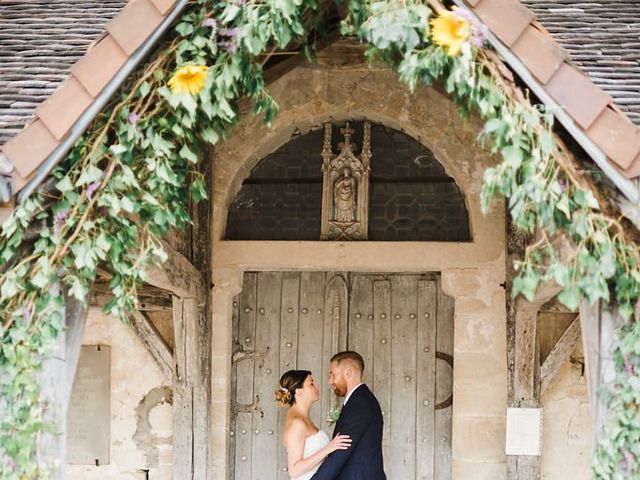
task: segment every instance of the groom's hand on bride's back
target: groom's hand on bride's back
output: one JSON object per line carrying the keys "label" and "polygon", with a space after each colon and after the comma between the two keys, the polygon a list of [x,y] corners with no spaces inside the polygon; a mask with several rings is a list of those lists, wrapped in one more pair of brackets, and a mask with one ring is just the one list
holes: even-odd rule
{"label": "groom's hand on bride's back", "polygon": [[344,450],[348,449],[351,445],[352,441],[349,435],[338,433],[331,441],[329,445],[329,454],[337,450]]}

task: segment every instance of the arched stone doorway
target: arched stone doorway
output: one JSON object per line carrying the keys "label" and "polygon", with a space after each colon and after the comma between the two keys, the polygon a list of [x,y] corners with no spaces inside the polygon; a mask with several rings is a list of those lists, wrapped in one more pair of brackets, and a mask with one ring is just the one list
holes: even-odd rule
{"label": "arched stone doorway", "polygon": [[[217,149],[214,161],[213,292],[213,386],[214,478],[228,479],[230,474],[232,375],[234,297],[241,293],[246,272],[350,272],[354,274],[437,274],[443,292],[455,301],[453,343],[454,362],[452,419],[451,478],[504,478],[507,472],[504,451],[504,433],[507,391],[505,292],[501,285],[505,279],[504,222],[503,206],[498,202],[487,217],[481,216],[479,200],[482,172],[492,163],[489,155],[475,145],[480,124],[474,120],[461,120],[456,109],[445,96],[434,89],[422,89],[412,95],[387,70],[343,69],[321,65],[299,68],[281,78],[270,89],[283,108],[271,128],[263,127],[258,119],[248,117],[230,132],[229,139]],[[304,135],[328,119],[338,124],[347,120],[367,119],[405,133],[432,151],[446,173],[461,189],[469,216],[470,242],[410,241],[400,243],[390,241],[226,240],[225,236],[229,209],[245,181],[259,161],[288,142],[294,133]]]}
{"label": "arched stone doorway", "polygon": [[[321,388],[321,399],[310,412],[317,426],[332,433],[324,418],[330,408],[340,404],[327,385],[329,359],[335,352],[351,348],[364,355],[366,382],[379,399],[385,420],[383,447],[386,468],[391,478],[451,479],[452,380],[453,376],[453,301],[442,292],[440,275],[434,273],[288,272],[244,272],[242,293],[233,301],[233,358],[231,376],[230,478],[287,479],[286,453],[280,442],[285,412],[274,405],[273,396],[280,373],[293,368],[312,370]],[[334,234],[345,235],[357,224],[357,235],[373,241],[425,241],[458,242],[469,241],[469,222],[465,202],[457,185],[426,147],[401,132],[365,121],[333,125],[326,123],[323,128],[297,137],[257,163],[231,205],[226,234],[228,239],[275,240],[317,240],[322,238],[322,219],[336,218],[332,188],[345,177],[338,172],[350,161],[357,178],[346,180],[355,185],[347,191],[353,204],[352,221],[338,222]],[[332,157],[337,163],[334,177],[327,181]],[[362,171],[360,160],[366,160],[367,172]]]}

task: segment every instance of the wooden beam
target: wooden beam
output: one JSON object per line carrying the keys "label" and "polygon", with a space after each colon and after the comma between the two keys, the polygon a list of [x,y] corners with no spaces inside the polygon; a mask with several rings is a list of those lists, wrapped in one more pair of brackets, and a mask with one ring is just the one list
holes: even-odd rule
{"label": "wooden beam", "polygon": [[[137,298],[138,302],[138,311],[144,312],[161,311],[170,311],[172,308],[172,304],[171,297],[167,295],[155,295],[140,293]],[[91,290],[89,294],[89,306],[93,308],[103,308],[113,297],[112,293]]]}
{"label": "wooden beam", "polygon": [[173,479],[178,480],[206,480],[208,476],[208,463],[210,448],[209,424],[210,420],[210,398],[202,354],[203,343],[209,342],[209,338],[200,334],[200,309],[195,299],[174,297],[174,323],[176,372],[174,376],[173,419],[174,430],[173,435]]}
{"label": "wooden beam", "polygon": [[41,453],[40,463],[44,467],[50,469],[50,479],[55,480],[61,480],[65,479],[66,453],[66,424],[68,407],[80,353],[82,338],[86,322],[87,310],[82,303],[64,293],[60,283],[53,285],[53,295],[65,295],[65,300],[63,314],[66,328],[58,334],[55,351],[44,361],[40,381],[42,402],[45,406],[42,419],[53,426],[53,431],[45,430],[39,438],[38,448]]}
{"label": "wooden beam", "polygon": [[67,406],[70,400],[80,355],[81,351],[82,341],[86,324],[87,314],[87,310],[83,303],[75,298],[65,294],[65,319],[66,323],[65,340],[66,382],[65,399]]}
{"label": "wooden beam", "polygon": [[569,360],[571,354],[574,350],[580,336],[580,320],[578,315],[567,328],[544,361],[540,369],[540,394],[543,394],[556,376],[561,367]]}
{"label": "wooden beam", "polygon": [[607,423],[608,411],[605,403],[598,393],[600,387],[614,381],[616,376],[615,361],[613,355],[615,344],[615,330],[625,322],[614,306],[605,306],[601,300],[590,306],[585,300],[580,307],[580,320],[584,351],[587,381],[589,391],[592,422],[593,440],[594,444],[602,437],[603,427]]}
{"label": "wooden beam", "polygon": [[525,401],[527,406],[531,406],[530,401],[536,398],[535,384],[537,359],[536,337],[537,333],[537,308],[533,305],[524,299],[519,299],[517,303],[515,318],[515,361],[514,384],[514,400],[517,406],[525,406],[520,404]]}
{"label": "wooden beam", "polygon": [[202,274],[193,266],[191,262],[169,245],[163,242],[163,248],[168,258],[164,263],[158,266],[150,266],[144,273],[144,279],[149,284],[167,291],[181,298],[195,298],[202,299],[206,292]]}
{"label": "wooden beam", "polygon": [[517,406],[526,406],[532,406],[532,402],[537,403],[539,395],[536,380],[539,363],[537,345],[537,319],[540,308],[559,293],[562,288],[553,282],[548,282],[539,286],[535,299],[531,302],[522,297],[518,298],[516,305],[515,320],[515,364],[514,387],[514,399]]}
{"label": "wooden beam", "polygon": [[173,353],[161,335],[150,320],[143,314],[138,311],[134,311],[129,316],[130,324],[132,328],[161,369],[166,378],[173,379],[175,372],[175,365]]}
{"label": "wooden beam", "polygon": [[[539,286],[536,292],[536,297],[531,302],[520,296],[516,301],[515,312],[515,322],[513,394],[514,398],[510,403],[512,407],[528,407],[535,408],[539,407],[539,351],[537,343],[537,324],[538,314],[542,305],[548,302],[559,293],[560,287],[551,281]],[[508,477],[520,480],[534,480],[540,478],[541,468],[540,456],[516,456],[508,458]]]}

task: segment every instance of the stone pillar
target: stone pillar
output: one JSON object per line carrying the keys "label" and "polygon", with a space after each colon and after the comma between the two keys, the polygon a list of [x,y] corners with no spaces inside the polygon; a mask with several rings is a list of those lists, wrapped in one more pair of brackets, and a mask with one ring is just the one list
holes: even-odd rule
{"label": "stone pillar", "polygon": [[452,479],[496,480],[506,480],[505,431],[506,427],[507,387],[505,290],[502,286],[505,272],[503,259],[498,259],[484,267],[478,268],[447,270],[442,272],[442,284],[444,292],[455,299],[454,332],[453,430],[452,449]]}
{"label": "stone pillar", "polygon": [[213,273],[212,313],[211,358],[211,381],[212,385],[211,412],[211,422],[213,447],[212,458],[212,472],[211,479],[216,480],[226,480],[228,476],[230,420],[230,408],[231,392],[230,385],[231,371],[233,327],[232,322],[233,298],[242,291],[243,281],[243,273],[242,269],[222,268],[216,268]]}

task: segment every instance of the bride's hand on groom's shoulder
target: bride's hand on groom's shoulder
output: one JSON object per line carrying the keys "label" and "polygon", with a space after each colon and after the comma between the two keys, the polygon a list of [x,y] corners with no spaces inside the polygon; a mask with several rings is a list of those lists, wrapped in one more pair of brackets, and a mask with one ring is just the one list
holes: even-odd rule
{"label": "bride's hand on groom's shoulder", "polygon": [[344,450],[348,449],[351,445],[352,441],[349,435],[342,434],[338,433],[330,442],[328,445],[329,449],[328,453],[331,453],[337,450]]}

